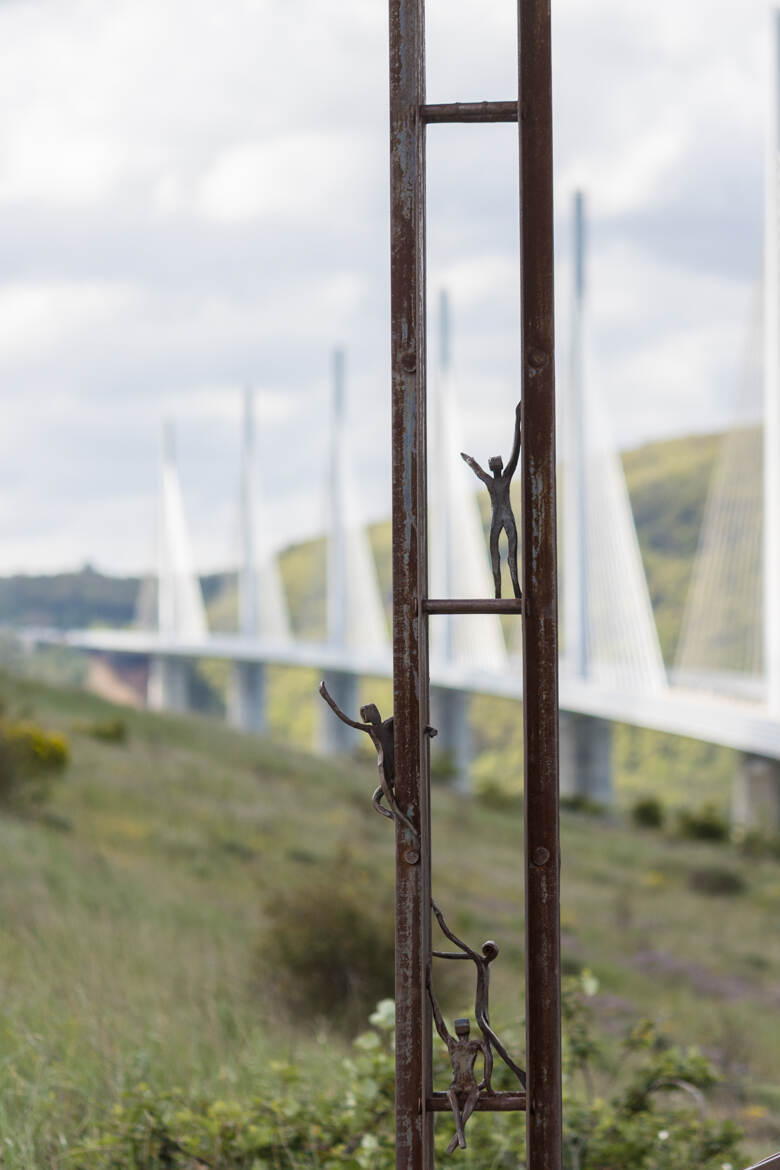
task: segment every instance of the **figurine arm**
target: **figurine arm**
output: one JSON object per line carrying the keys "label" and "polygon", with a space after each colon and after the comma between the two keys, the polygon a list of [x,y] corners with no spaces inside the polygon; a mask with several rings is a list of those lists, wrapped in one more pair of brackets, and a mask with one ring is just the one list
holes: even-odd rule
{"label": "figurine arm", "polygon": [[521,443],[521,402],[516,405],[514,442],[512,452],[504,473],[509,479],[513,475],[518,463]]}
{"label": "figurine arm", "polygon": [[447,1045],[448,1049],[451,1041],[451,1037],[447,1029],[432,990],[430,972],[427,978],[427,987],[432,1009],[435,1025],[438,1033],[443,1042]]}
{"label": "figurine arm", "polygon": [[471,456],[461,451],[461,457],[468,465],[481,481],[482,480],[486,485],[491,478]]}
{"label": "figurine arm", "polygon": [[325,682],[321,681],[319,688],[319,692],[321,696],[331,708],[340,720],[352,728],[369,733],[370,733],[370,725],[352,720],[342,711],[328,692]]}
{"label": "figurine arm", "polygon": [[463,957],[471,958],[479,965],[482,960],[471,948],[454,934],[447,925],[443,915],[436,903],[431,899],[431,905],[433,912],[442,931],[446,937],[464,952]]}

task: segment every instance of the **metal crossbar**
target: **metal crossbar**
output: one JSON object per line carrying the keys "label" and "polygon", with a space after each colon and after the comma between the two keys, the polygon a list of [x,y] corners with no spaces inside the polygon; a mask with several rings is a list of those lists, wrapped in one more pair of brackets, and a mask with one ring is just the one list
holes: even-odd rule
{"label": "metal crossbar", "polygon": [[[451,1098],[432,1089],[432,1015],[438,1012],[429,983],[433,955],[431,937],[428,615],[441,613],[509,613],[521,616],[523,630],[525,802],[523,867],[525,872],[527,1093],[481,1093],[475,1103],[477,1111],[526,1110],[527,1170],[561,1170],[557,595],[555,546],[555,409],[554,409],[552,115],[551,115],[550,0],[518,0],[518,101],[427,105],[425,96],[424,0],[390,0],[391,346],[392,346],[392,540],[393,540],[394,796],[402,815],[396,815],[396,1165],[398,1170],[432,1170],[434,1113],[452,1108]],[[425,305],[425,127],[438,123],[519,122],[522,364],[522,599],[429,599],[427,582],[426,385]],[[438,910],[439,924],[462,952],[435,953],[444,958],[473,958],[483,982],[484,1000],[479,1026],[524,1082],[526,1074],[515,1066],[486,1020],[487,965],[495,954],[484,959],[453,936]],[[447,1039],[451,1055],[458,1042]]]}

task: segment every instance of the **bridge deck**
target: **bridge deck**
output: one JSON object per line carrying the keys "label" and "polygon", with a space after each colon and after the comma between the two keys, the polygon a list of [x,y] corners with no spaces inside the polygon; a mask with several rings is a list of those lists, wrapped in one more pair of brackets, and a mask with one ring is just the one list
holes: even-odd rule
{"label": "bridge deck", "polygon": [[[563,675],[560,682],[560,706],[565,711],[681,735],[780,760],[780,723],[763,704],[690,690],[674,684],[644,695]],[[218,659],[317,668],[321,670],[368,676],[391,677],[391,653],[362,652],[326,644],[251,639],[233,634],[211,634],[201,639],[177,640],[151,632],[130,630],[90,629],[69,631],[27,630],[22,636],[31,643],[66,645],[78,649],[147,656]],[[519,662],[503,674],[431,661],[431,682],[433,686],[517,699],[522,699],[522,676]]]}

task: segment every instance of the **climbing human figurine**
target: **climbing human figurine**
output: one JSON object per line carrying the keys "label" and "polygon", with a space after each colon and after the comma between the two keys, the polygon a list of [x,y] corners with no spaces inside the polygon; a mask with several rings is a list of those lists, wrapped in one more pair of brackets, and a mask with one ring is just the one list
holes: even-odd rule
{"label": "climbing human figurine", "polygon": [[504,468],[502,456],[495,456],[489,459],[488,464],[491,474],[486,473],[471,455],[461,452],[461,456],[489,491],[492,511],[490,533],[490,553],[496,598],[501,598],[501,579],[499,545],[499,538],[502,528],[506,533],[508,544],[508,565],[516,599],[521,597],[518,575],[517,558],[517,530],[510,497],[510,484],[518,462],[521,440],[521,402],[516,405],[514,441],[509,461]]}
{"label": "climbing human figurine", "polygon": [[[447,1047],[452,1067],[452,1080],[446,1094],[451,1108],[457,1131],[447,1147],[447,1154],[452,1153],[456,1147],[467,1148],[464,1128],[476,1106],[482,1089],[492,1094],[491,1081],[493,1062],[490,1046],[483,1038],[470,1040],[470,1021],[466,1018],[458,1018],[453,1021],[457,1038],[452,1037],[448,1031],[433,993],[429,976],[427,985],[435,1024],[440,1037]],[[484,1074],[482,1082],[477,1083],[474,1071],[476,1060],[481,1054],[484,1061]]]}
{"label": "climbing human figurine", "polygon": [[507,1066],[518,1078],[523,1088],[526,1088],[526,1075],[523,1069],[513,1060],[503,1043],[490,1024],[489,1013],[489,1005],[490,965],[499,954],[498,944],[492,940],[488,940],[482,945],[481,955],[461,939],[449,928],[443,915],[436,902],[432,900],[431,907],[444,935],[460,949],[456,952],[431,951],[434,957],[452,960],[470,960],[474,962],[477,974],[475,1001],[475,1016],[477,1024],[488,1046],[494,1048]]}
{"label": "climbing human figurine", "polygon": [[[401,810],[395,797],[394,778],[394,720],[392,716],[383,721],[377,706],[372,703],[360,707],[361,722],[353,720],[343,712],[329,693],[323,680],[318,691],[340,720],[350,727],[368,734],[376,750],[380,782],[372,797],[372,805],[381,815],[398,821],[409,831],[417,848],[419,848],[419,835],[409,819]],[[430,737],[437,735],[436,728],[426,727],[424,733]],[[387,808],[382,803],[383,797],[387,802]]]}

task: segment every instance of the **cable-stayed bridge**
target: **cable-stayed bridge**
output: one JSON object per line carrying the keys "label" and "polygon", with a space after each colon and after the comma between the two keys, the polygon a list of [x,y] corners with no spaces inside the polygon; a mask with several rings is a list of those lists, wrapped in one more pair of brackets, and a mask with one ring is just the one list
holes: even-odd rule
{"label": "cable-stayed bridge", "polygon": [[[620,458],[608,436],[608,419],[589,371],[583,200],[576,198],[573,306],[568,366],[560,369],[562,644],[561,673],[561,774],[563,790],[606,801],[611,797],[610,724],[619,721],[730,746],[742,753],[735,784],[734,813],[742,823],[780,826],[780,241],[778,237],[780,178],[780,16],[773,16],[775,66],[767,151],[762,343],[764,400],[763,436],[756,428],[738,428],[727,436],[711,487],[674,669],[664,668]],[[211,634],[193,562],[170,431],[163,441],[159,491],[157,588],[146,595],[146,629],[68,631],[61,640],[86,650],[143,655],[150,659],[148,702],[156,707],[187,708],[187,659],[222,658],[233,663],[230,711],[235,724],[260,733],[265,727],[265,669],[268,663],[319,667],[339,705],[355,712],[359,677],[391,675],[389,631],[351,466],[345,415],[344,354],[333,358],[327,536],[327,637],[315,643],[293,639],[273,549],[268,547],[258,482],[252,394],[246,393],[243,430],[238,633]],[[473,478],[458,454],[468,443],[460,424],[450,356],[449,304],[441,296],[440,352],[432,370],[429,408],[430,596],[448,598],[492,596],[492,582]],[[499,615],[431,615],[431,668],[434,702],[433,720],[464,773],[470,756],[468,702],[473,692],[521,699],[520,645],[506,639]],[[347,750],[341,723],[325,718],[319,744],[325,750]]]}

